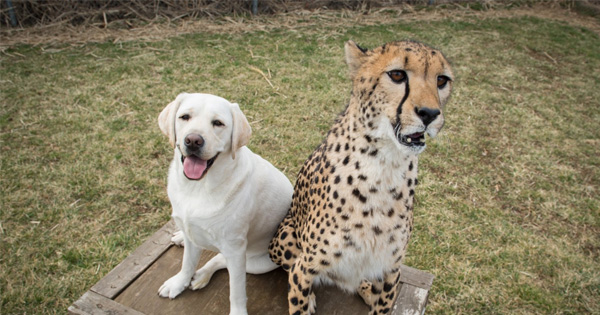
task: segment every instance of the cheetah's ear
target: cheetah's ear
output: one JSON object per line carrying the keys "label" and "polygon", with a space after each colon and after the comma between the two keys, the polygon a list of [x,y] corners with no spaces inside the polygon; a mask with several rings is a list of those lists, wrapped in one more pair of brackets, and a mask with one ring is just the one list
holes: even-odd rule
{"label": "cheetah's ear", "polygon": [[361,47],[353,41],[350,40],[345,43],[345,54],[346,62],[349,68],[351,78],[353,79],[358,71],[365,60],[367,49]]}

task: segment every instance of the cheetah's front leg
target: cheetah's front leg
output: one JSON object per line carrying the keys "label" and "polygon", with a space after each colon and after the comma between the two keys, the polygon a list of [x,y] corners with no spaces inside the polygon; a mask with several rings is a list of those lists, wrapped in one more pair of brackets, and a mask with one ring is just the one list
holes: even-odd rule
{"label": "cheetah's front leg", "polygon": [[397,295],[400,279],[400,269],[386,274],[382,285],[381,281],[376,281],[373,283],[365,280],[361,282],[361,284],[358,290],[359,295],[364,299],[365,303],[369,305],[370,310],[369,315],[378,314],[388,314],[393,307],[393,304]]}
{"label": "cheetah's front leg", "polygon": [[312,286],[314,278],[317,272],[312,269],[309,269],[303,258],[302,254],[295,262],[290,269],[288,282],[289,288],[288,296],[289,306],[289,315],[308,315],[313,314],[316,310],[316,299],[315,295],[312,291]]}
{"label": "cheetah's front leg", "polygon": [[363,280],[360,285],[358,292],[359,296],[361,296],[365,303],[369,306],[369,310],[371,311],[373,305],[376,305],[381,293],[381,281],[377,281],[373,282],[367,280]]}

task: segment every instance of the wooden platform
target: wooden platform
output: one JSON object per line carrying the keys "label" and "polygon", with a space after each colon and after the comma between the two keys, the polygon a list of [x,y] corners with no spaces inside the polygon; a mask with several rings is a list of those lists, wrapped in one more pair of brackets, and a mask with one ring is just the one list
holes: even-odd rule
{"label": "wooden platform", "polygon": [[[161,284],[179,271],[184,249],[170,244],[171,234],[177,229],[171,220],[88,291],[67,310],[72,314],[229,314],[229,293],[228,274],[225,269],[215,273],[209,285],[198,291],[186,290],[174,300],[159,297],[157,291]],[[248,314],[288,314],[287,295],[287,275],[281,268],[262,275],[247,275]],[[407,266],[403,266],[401,280],[401,289],[392,314],[423,314],[426,306],[428,295],[434,276],[430,274]],[[359,296],[346,294],[335,287],[326,286],[315,289],[317,300],[317,314],[368,314],[368,308]],[[204,252],[199,265],[204,264],[214,253]]]}

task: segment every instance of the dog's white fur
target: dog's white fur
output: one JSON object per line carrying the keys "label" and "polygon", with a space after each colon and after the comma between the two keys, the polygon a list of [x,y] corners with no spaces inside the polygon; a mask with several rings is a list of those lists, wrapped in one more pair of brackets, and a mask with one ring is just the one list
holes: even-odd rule
{"label": "dog's white fur", "polygon": [[[174,298],[190,285],[194,289],[200,289],[207,285],[214,272],[227,267],[230,281],[230,314],[247,314],[246,303],[246,273],[258,274],[270,271],[278,267],[269,258],[268,245],[277,227],[287,212],[291,203],[293,189],[291,183],[279,170],[246,147],[251,133],[250,125],[238,106],[222,98],[208,94],[190,94],[182,93],[162,111],[158,120],[160,128],[174,148],[174,156],[168,174],[168,193],[173,209],[172,216],[181,232],[175,234],[173,241],[185,245],[181,271],[164,283],[159,290],[159,296]],[[200,180],[190,180],[184,175],[182,157],[186,155],[185,136],[193,133],[201,135],[205,141],[200,156],[205,161],[219,155]],[[202,249],[220,252],[195,273]],[[214,125],[217,120],[223,125]]]}

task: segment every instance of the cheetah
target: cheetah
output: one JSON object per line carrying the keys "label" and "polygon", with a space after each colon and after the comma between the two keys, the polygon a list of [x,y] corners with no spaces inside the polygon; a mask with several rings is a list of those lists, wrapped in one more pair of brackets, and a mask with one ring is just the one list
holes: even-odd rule
{"label": "cheetah", "polygon": [[337,119],[324,140],[305,162],[298,175],[291,206],[269,246],[269,253],[272,260],[289,273],[288,300],[290,314],[313,314],[316,310],[316,302],[312,287],[321,283],[334,284],[350,293],[357,292],[369,307],[369,314],[384,314],[389,313],[398,294],[400,267],[413,227],[413,202],[417,180],[418,155],[426,148],[425,134],[435,138],[445,122],[442,111],[450,96],[454,78],[449,63],[440,51],[415,41],[398,41],[370,50],[361,47],[352,41],[345,43],[345,56],[352,82],[351,98],[346,108]]}

